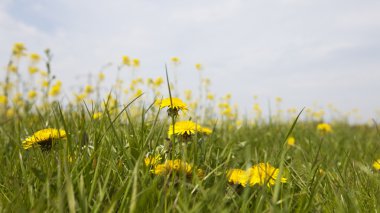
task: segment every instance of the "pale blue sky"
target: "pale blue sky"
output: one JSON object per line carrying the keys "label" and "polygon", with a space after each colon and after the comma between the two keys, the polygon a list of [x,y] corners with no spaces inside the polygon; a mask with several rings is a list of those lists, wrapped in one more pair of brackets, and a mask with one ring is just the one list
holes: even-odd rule
{"label": "pale blue sky", "polygon": [[[19,41],[24,42],[30,51],[41,52],[47,47],[51,48],[55,56],[53,64],[54,72],[65,82],[80,84],[76,76],[98,71],[101,66],[108,62],[118,63],[123,54],[142,59],[141,75],[151,77],[162,76],[164,72],[164,64],[173,56],[178,56],[182,61],[179,80],[183,89],[197,89],[198,76],[194,69],[194,64],[200,62],[205,66],[204,75],[210,77],[213,83],[212,90],[220,96],[230,91],[233,95],[233,101],[238,103],[243,111],[251,112],[254,94],[265,104],[279,95],[284,99],[284,108],[291,106],[299,108],[311,106],[316,100],[321,106],[332,103],[342,110],[348,111],[353,108],[359,108],[365,119],[376,117],[374,111],[380,108],[379,92],[380,87],[380,2],[373,0],[358,1],[354,0],[278,0],[274,1],[222,0],[203,1],[199,0],[169,1],[142,0],[138,1],[114,0],[109,1],[93,0],[0,0],[0,62],[5,66],[13,43]],[[110,72],[106,76],[114,78],[115,74]]]}

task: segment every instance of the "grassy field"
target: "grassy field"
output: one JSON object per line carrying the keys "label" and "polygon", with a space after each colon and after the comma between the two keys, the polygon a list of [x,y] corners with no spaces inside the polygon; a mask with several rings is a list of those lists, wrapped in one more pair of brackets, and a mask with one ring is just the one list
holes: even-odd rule
{"label": "grassy field", "polygon": [[[330,212],[376,212],[380,207],[380,174],[376,162],[380,154],[380,134],[376,125],[351,125],[346,122],[330,121],[331,130],[316,128],[323,122],[323,115],[313,119],[304,119],[308,111],[298,112],[289,119],[282,119],[279,113],[267,118],[260,115],[258,105],[254,107],[253,118],[241,116],[231,108],[228,96],[218,107],[215,99],[208,97],[207,104],[198,101],[197,114],[188,97],[183,99],[188,110],[174,109],[174,102],[165,107],[142,97],[136,85],[128,101],[122,102],[117,89],[112,92],[114,98],[107,96],[90,101],[86,98],[95,96],[97,89],[84,88],[88,96],[69,103],[61,103],[57,97],[57,80],[51,77],[49,54],[45,63],[47,71],[46,79],[48,83],[44,88],[29,86],[42,95],[32,99],[25,91],[21,97],[6,85],[13,81],[17,84],[18,79],[10,69],[15,63],[16,53],[13,49],[13,59],[8,67],[7,78],[3,85],[0,126],[0,212],[156,212]],[[233,182],[232,169],[247,171],[260,163],[268,163],[275,169],[275,173],[267,174],[255,184],[249,184],[254,175],[246,173]],[[54,139],[48,138],[25,149],[22,143],[36,132],[47,128],[61,129],[61,133]],[[194,131],[177,132],[169,138],[170,125],[190,119],[197,124]],[[288,144],[290,137],[294,139],[294,144]],[[52,143],[52,147],[42,145],[47,142]],[[217,114],[211,113],[217,109],[221,111]],[[42,139],[31,136],[30,140]],[[176,158],[180,164],[173,163]]]}

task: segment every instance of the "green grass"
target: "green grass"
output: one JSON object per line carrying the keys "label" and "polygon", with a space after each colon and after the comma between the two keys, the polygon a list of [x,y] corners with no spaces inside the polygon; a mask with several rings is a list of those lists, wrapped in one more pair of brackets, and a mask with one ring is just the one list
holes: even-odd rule
{"label": "green grass", "polygon": [[[194,137],[187,145],[177,145],[180,150],[177,154],[185,160],[204,170],[206,174],[205,178],[177,176],[155,176],[150,172],[151,168],[145,167],[143,159],[147,153],[160,149],[168,150],[167,130],[171,120],[164,111],[160,112],[152,107],[137,102],[116,111],[107,111],[100,120],[92,120],[93,106],[86,106],[62,109],[56,102],[48,109],[17,116],[13,119],[3,120],[0,126],[0,211],[9,212],[65,212],[69,211],[90,212],[250,212],[270,212],[275,211],[292,212],[365,212],[378,210],[380,202],[380,174],[372,170],[371,165],[379,156],[380,136],[375,127],[361,125],[355,126],[344,123],[333,123],[334,133],[322,135],[316,131],[317,123],[298,121],[291,133],[296,139],[296,147],[287,147],[284,143],[293,123],[282,122],[254,125],[244,121],[241,127],[235,127],[232,121],[220,121],[215,125],[212,135],[201,138]],[[258,162],[268,162],[278,168],[282,165],[284,173],[288,181],[270,188],[264,186],[244,187],[228,184],[225,172],[231,168],[246,168]],[[68,134],[67,140],[57,140],[51,151],[43,152],[38,148],[22,150],[21,141],[33,132],[47,127],[64,128]]]}

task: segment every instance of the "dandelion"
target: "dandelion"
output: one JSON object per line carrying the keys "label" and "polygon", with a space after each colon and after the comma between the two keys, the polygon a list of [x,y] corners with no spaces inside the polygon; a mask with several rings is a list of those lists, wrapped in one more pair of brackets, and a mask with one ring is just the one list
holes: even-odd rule
{"label": "dandelion", "polygon": [[8,66],[8,71],[13,73],[17,73],[18,71],[18,67],[12,64],[13,65]]}
{"label": "dandelion", "polygon": [[32,148],[34,146],[40,146],[43,151],[46,151],[51,149],[52,145],[52,143],[54,140],[66,138],[66,133],[64,130],[60,129],[46,128],[48,129],[43,129],[36,132],[31,136],[27,137],[22,143],[23,148],[26,149]]}
{"label": "dandelion", "polygon": [[[279,174],[279,169],[276,168],[272,166],[268,163],[259,163],[246,170],[236,169],[234,169],[228,170],[227,174],[228,182],[234,184],[242,185],[242,186],[246,187],[247,183],[249,186],[260,185],[265,185],[265,184],[269,187],[275,185],[276,179],[278,178]],[[287,179],[281,177],[280,182],[285,183],[287,182]]]}
{"label": "dandelion", "polygon": [[167,160],[165,163],[156,165],[154,168],[154,170],[152,172],[156,175],[166,175],[170,174],[174,172],[178,174],[184,174],[188,176],[191,176],[193,167],[190,164],[179,159],[174,159],[176,160]]}
{"label": "dandelion", "polygon": [[144,160],[145,165],[148,166],[154,166],[158,164],[161,160],[162,159],[161,155],[157,154],[158,155],[153,155],[155,156],[151,155],[147,156]]}
{"label": "dandelion", "polygon": [[[185,140],[189,138],[196,133],[200,133],[208,135],[212,133],[212,130],[208,128],[202,126],[191,121],[179,121],[175,123],[174,128],[174,134],[177,135],[181,136]],[[170,125],[168,132],[168,137],[170,138],[173,134],[173,125]]]}
{"label": "dandelion", "polygon": [[162,100],[158,100],[156,101],[156,105],[160,105],[159,106],[161,109],[167,107],[168,109],[167,111],[169,116],[173,116],[171,115],[177,116],[179,111],[186,111],[188,110],[187,106],[181,99],[173,97],[174,98],[167,98]]}
{"label": "dandelion", "polygon": [[102,72],[101,71],[98,75],[98,79],[99,81],[103,81],[105,78],[105,74]]}
{"label": "dandelion", "polygon": [[27,68],[29,69],[28,70],[31,75],[32,75],[38,72],[39,71],[37,67],[31,66]]}
{"label": "dandelion", "polygon": [[163,78],[161,77],[159,77],[154,80],[154,85],[157,87],[161,86],[161,85],[163,82]]}
{"label": "dandelion", "polygon": [[129,66],[131,65],[131,61],[129,57],[130,56],[123,56],[122,61],[123,64]]}
{"label": "dandelion", "polygon": [[180,59],[177,57],[172,57],[171,60],[173,63],[173,64],[178,65],[180,63]]}
{"label": "dandelion", "polygon": [[102,115],[102,113],[101,112],[97,112],[92,115],[94,116],[92,116],[94,120],[95,120],[99,119]]}
{"label": "dandelion", "polygon": [[29,55],[31,62],[35,63],[39,62],[41,57],[40,56],[40,55],[36,53],[32,53]]}
{"label": "dandelion", "polygon": [[295,138],[293,137],[289,137],[287,140],[287,144],[290,146],[294,146],[295,142]]}
{"label": "dandelion", "polygon": [[0,104],[5,105],[8,103],[8,99],[7,96],[3,95],[0,95]]}
{"label": "dandelion", "polygon": [[376,171],[380,171],[380,159],[376,159],[378,160],[375,160],[372,166],[373,166],[373,167]]}
{"label": "dandelion", "polygon": [[34,90],[30,90],[28,93],[28,98],[32,100],[37,96],[37,92]]}
{"label": "dandelion", "polygon": [[133,59],[132,63],[133,67],[137,68],[140,67],[140,60],[138,59]]}
{"label": "dandelion", "polygon": [[25,45],[23,43],[17,42],[19,43],[15,43],[13,47],[13,52],[12,50],[13,55],[17,57],[20,57],[26,54],[23,52],[26,50]]}
{"label": "dandelion", "polygon": [[228,182],[234,184],[241,185],[245,187],[248,181],[248,176],[246,171],[245,170],[237,169],[231,169],[227,171],[227,174]]}
{"label": "dandelion", "polygon": [[93,86],[89,85],[86,85],[85,88],[85,93],[90,94],[94,92],[94,90]]}
{"label": "dandelion", "polygon": [[321,132],[322,133],[328,133],[332,132],[332,128],[330,124],[325,123],[321,123],[317,125],[317,130]]}
{"label": "dandelion", "polygon": [[[249,176],[249,180],[250,186],[253,186],[257,184],[259,185],[263,185],[265,184],[269,187],[275,185],[276,179],[279,178],[279,170],[268,163],[260,163],[253,166],[247,170]],[[280,182],[285,183],[287,182],[287,178],[280,177]]]}
{"label": "dandelion", "polygon": [[207,99],[211,101],[214,100],[214,95],[212,93],[208,93],[207,95]]}
{"label": "dandelion", "polygon": [[10,119],[11,118],[15,115],[15,110],[12,108],[11,108],[7,110],[6,113],[6,117]]}
{"label": "dandelion", "polygon": [[61,91],[61,84],[58,84],[58,83],[54,85],[49,92],[49,95],[54,96],[54,97],[59,95]]}
{"label": "dandelion", "polygon": [[195,68],[199,71],[201,71],[203,68],[202,64],[198,63],[196,65],[195,63]]}

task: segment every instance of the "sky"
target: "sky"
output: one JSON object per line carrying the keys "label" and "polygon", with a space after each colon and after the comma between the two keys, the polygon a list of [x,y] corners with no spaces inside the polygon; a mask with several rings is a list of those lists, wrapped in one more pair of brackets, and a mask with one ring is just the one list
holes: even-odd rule
{"label": "sky", "polygon": [[[342,111],[349,111],[355,108],[360,110],[363,120],[379,117],[380,101],[378,93],[380,89],[380,0],[269,0],[265,1],[253,0],[185,0],[179,1],[159,0],[142,0],[138,1],[126,0],[0,0],[0,65],[6,66],[13,43],[22,41],[30,51],[42,53],[45,48],[50,48],[54,55],[53,62],[53,71],[66,85],[67,90],[74,89],[85,82],[90,72],[96,75],[102,66],[110,62],[116,66],[124,54],[141,60],[141,67],[138,75],[146,77],[165,76],[165,63],[169,63],[172,56],[180,57],[181,63],[177,70],[180,89],[196,89],[198,85],[198,75],[193,64],[200,63],[204,66],[203,75],[210,78],[212,82],[211,90],[219,96],[229,93],[244,112],[252,113],[253,96],[257,95],[262,103],[274,102],[275,97],[283,97],[283,108],[294,107],[300,109],[305,107],[334,105]],[[110,68],[106,74],[110,86],[116,75],[116,68]]]}

